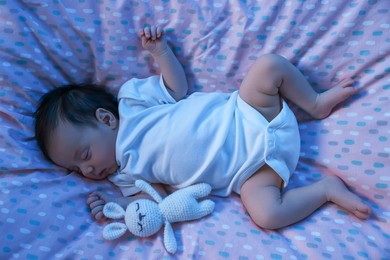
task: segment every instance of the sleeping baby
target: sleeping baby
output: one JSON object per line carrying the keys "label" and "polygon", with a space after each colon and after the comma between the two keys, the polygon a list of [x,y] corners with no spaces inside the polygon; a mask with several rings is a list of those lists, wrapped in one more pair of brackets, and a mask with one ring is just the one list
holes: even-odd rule
{"label": "sleeping baby", "polygon": [[116,98],[102,87],[91,84],[69,85],[54,89],[43,96],[35,114],[36,120],[35,128],[38,144],[47,158],[57,165],[79,173],[89,179],[98,180],[107,178],[120,188],[125,197],[115,198],[102,192],[92,192],[87,201],[93,215],[98,220],[103,218],[102,209],[107,202],[116,202],[125,207],[131,202],[146,196],[133,184],[139,179],[155,185],[164,184],[179,189],[198,183],[210,183],[214,195],[227,196],[233,192],[239,194],[244,205],[254,223],[263,228],[275,229],[287,226],[304,219],[326,202],[334,202],[359,218],[364,219],[369,217],[371,210],[358,196],[349,191],[341,179],[335,176],[328,176],[318,182],[302,187],[283,191],[296,167],[300,151],[300,141],[297,120],[285,101],[290,100],[317,119],[325,118],[330,114],[334,106],[346,99],[357,91],[352,80],[344,80],[336,86],[322,93],[316,93],[296,67],[280,56],[272,54],[260,56],[252,66],[243,80],[239,89],[232,93],[194,93],[187,96],[188,86],[184,70],[167,43],[162,28],[153,26],[139,30],[139,35],[143,48],[149,51],[161,70],[161,74],[142,79],[131,79],[122,86]]}

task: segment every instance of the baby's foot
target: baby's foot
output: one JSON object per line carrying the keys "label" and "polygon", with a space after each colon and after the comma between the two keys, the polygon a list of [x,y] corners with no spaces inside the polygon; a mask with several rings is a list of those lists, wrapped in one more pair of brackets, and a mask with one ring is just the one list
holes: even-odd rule
{"label": "baby's foot", "polygon": [[355,84],[355,81],[351,79],[343,81],[338,85],[324,92],[317,95],[316,103],[313,109],[309,112],[313,117],[317,119],[321,119],[327,117],[335,106],[357,92],[358,90],[352,86]]}
{"label": "baby's foot", "polygon": [[348,190],[343,181],[339,178],[335,176],[328,176],[322,180],[325,186],[328,201],[330,201],[344,208],[357,217],[361,219],[367,219],[370,215],[371,211],[370,207],[363,203],[358,196]]}

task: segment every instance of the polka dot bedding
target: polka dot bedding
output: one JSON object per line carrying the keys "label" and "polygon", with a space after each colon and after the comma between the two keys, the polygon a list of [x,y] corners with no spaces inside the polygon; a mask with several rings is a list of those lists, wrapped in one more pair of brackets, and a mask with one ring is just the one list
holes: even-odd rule
{"label": "polka dot bedding", "polygon": [[[390,98],[390,3],[386,0],[348,1],[324,0],[298,0],[278,1],[246,0],[160,0],[125,1],[103,0],[93,1],[79,0],[0,0],[0,259],[349,259],[390,259]],[[337,175],[373,209],[373,215],[366,221],[359,220],[334,204],[326,204],[305,220],[280,230],[268,231],[255,226],[236,194],[225,198],[211,197],[216,203],[215,212],[200,220],[173,225],[179,248],[175,255],[167,254],[162,243],[162,231],[150,238],[135,238],[129,234],[115,241],[104,241],[102,231],[108,221],[94,222],[86,205],[87,194],[96,190],[119,195],[119,191],[107,181],[93,182],[59,168],[44,159],[34,139],[33,124],[33,113],[41,95],[63,84],[88,80],[105,85],[115,95],[122,83],[133,77],[145,77],[161,71],[149,54],[142,49],[136,33],[138,29],[151,25],[160,25],[165,29],[168,42],[185,68],[191,91],[214,92],[230,92],[237,89],[249,68],[261,54],[276,53],[285,57],[298,67],[316,90],[323,91],[332,87],[345,78],[351,77],[356,80],[360,91],[337,107],[329,118],[315,121],[292,104],[299,120],[302,146],[299,162],[288,188],[297,187],[314,182],[327,175]]]}

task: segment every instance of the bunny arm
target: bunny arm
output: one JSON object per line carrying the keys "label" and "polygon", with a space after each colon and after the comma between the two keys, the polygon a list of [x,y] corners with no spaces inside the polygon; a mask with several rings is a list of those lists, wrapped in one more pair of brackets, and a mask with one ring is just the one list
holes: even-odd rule
{"label": "bunny arm", "polygon": [[177,243],[174,234],[173,229],[170,223],[169,222],[165,222],[164,233],[164,245],[166,249],[169,253],[173,254],[176,252],[177,248]]}
{"label": "bunny arm", "polygon": [[214,209],[214,203],[210,200],[197,201],[197,199],[207,196],[211,190],[211,185],[204,183],[199,183],[176,191],[165,198],[159,205],[161,211],[167,221],[171,223],[192,220],[200,218],[205,216],[211,213]]}
{"label": "bunny arm", "polygon": [[159,194],[151,185],[146,182],[142,180],[136,180],[134,185],[143,191],[148,194],[158,203],[159,203],[162,201],[162,197]]}
{"label": "bunny arm", "polygon": [[181,189],[175,192],[185,193],[186,194],[190,194],[196,199],[197,199],[208,196],[210,193],[212,189],[210,185],[206,183],[199,183]]}

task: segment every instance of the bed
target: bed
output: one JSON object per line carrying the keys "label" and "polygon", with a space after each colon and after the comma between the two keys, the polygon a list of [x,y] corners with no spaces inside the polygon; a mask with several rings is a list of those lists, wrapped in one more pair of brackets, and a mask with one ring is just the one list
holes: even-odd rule
{"label": "bed", "polygon": [[[108,0],[91,1],[87,0],[0,0],[0,259],[349,259],[390,259],[390,29],[390,5],[388,0],[347,1],[325,0],[292,0],[287,1],[233,0],[144,0],[140,1]],[[299,162],[288,188],[305,185],[316,181],[327,175],[337,175],[372,208],[373,214],[367,221],[361,221],[333,204],[326,204],[305,220],[280,230],[268,231],[257,227],[250,219],[238,196],[234,194],[226,198],[210,196],[217,206],[212,214],[199,220],[173,225],[178,244],[178,252],[172,256],[166,252],[162,242],[162,231],[149,238],[135,238],[129,234],[115,241],[104,241],[102,231],[107,222],[94,222],[86,205],[87,194],[96,190],[119,195],[119,190],[107,181],[93,182],[59,168],[47,161],[36,146],[33,129],[33,113],[41,95],[53,88],[68,83],[90,80],[105,85],[115,94],[124,82],[133,77],[146,77],[160,72],[150,55],[142,49],[136,34],[137,29],[149,25],[164,26],[169,43],[185,68],[191,92],[230,92],[236,90],[251,65],[261,54],[276,53],[287,58],[299,68],[316,90],[322,91],[330,88],[346,76],[357,80],[360,92],[339,105],[330,117],[322,120],[314,120],[292,105],[300,123],[301,151]]]}

